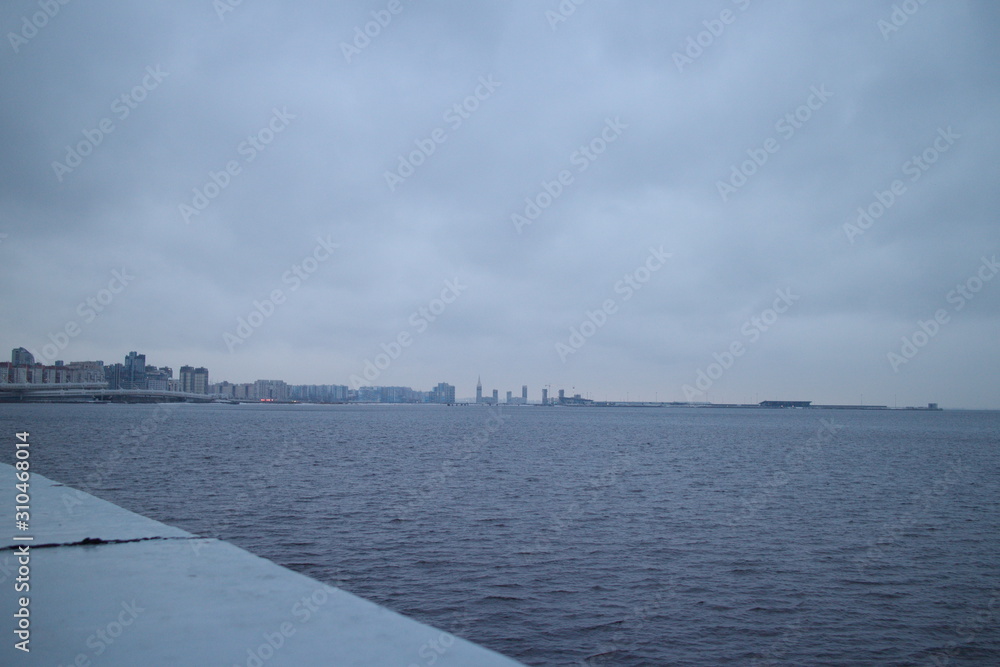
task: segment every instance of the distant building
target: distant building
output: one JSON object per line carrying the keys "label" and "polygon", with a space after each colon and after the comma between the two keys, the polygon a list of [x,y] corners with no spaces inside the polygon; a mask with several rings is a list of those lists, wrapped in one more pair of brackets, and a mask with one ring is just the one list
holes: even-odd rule
{"label": "distant building", "polygon": [[171,368],[167,367],[162,367],[158,368],[151,365],[146,367],[146,388],[151,390],[162,391],[167,391],[169,387],[169,382],[173,376],[173,372]]}
{"label": "distant building", "polygon": [[124,365],[120,363],[104,365],[105,382],[108,384],[108,389],[112,389],[116,390],[122,388],[122,383],[125,373]]}
{"label": "distant building", "polygon": [[384,403],[410,403],[418,401],[414,391],[409,387],[387,386],[379,388],[379,402]]}
{"label": "distant building", "polygon": [[593,403],[593,400],[582,398],[581,394],[575,394],[570,398],[565,397],[564,391],[560,390],[559,403],[562,405],[589,405]]}
{"label": "distant building", "polygon": [[73,383],[102,383],[106,381],[104,369],[104,365],[102,361],[81,361],[79,362],[71,362],[63,366],[66,374],[66,382]]}
{"label": "distant building", "polygon": [[348,400],[349,387],[345,385],[293,385],[289,387],[289,396],[291,400],[295,400],[307,402],[326,403],[342,403]]}
{"label": "distant building", "polygon": [[243,400],[255,400],[255,385],[251,383],[243,383],[241,384],[234,385],[233,390],[233,398]]}
{"label": "distant building", "polygon": [[26,348],[20,347],[12,350],[11,359],[11,366],[30,366],[36,364],[33,355]]}
{"label": "distant building", "polygon": [[199,367],[194,369],[193,378],[193,393],[202,394],[207,394],[209,390],[209,373],[206,367]]}
{"label": "distant building", "polygon": [[548,405],[548,389],[543,387],[542,392],[542,405]]}
{"label": "distant building", "polygon": [[180,385],[180,391],[189,393],[193,393],[194,379],[193,381],[194,367],[187,365],[180,367],[178,377]]}
{"label": "distant building", "polygon": [[771,408],[803,408],[810,407],[812,401],[763,401],[758,404],[762,407]]}
{"label": "distant building", "polygon": [[497,389],[493,389],[492,396],[492,405],[498,405],[499,403],[499,394]]}
{"label": "distant building", "polygon": [[506,395],[506,403],[510,405],[513,401],[512,400],[512,392],[507,390]]}
{"label": "distant building", "polygon": [[235,386],[227,381],[222,381],[224,382],[211,384],[209,388],[209,393],[224,398],[230,399],[234,398],[234,392]]}
{"label": "distant building", "polygon": [[483,394],[482,390],[481,377],[477,379],[476,394],[476,403],[478,404],[483,402]]}
{"label": "distant building", "polygon": [[528,390],[527,385],[522,385],[522,394],[521,396],[523,403],[527,404],[528,394]]}
{"label": "distant building", "polygon": [[259,380],[254,383],[253,387],[254,399],[261,401],[289,401],[289,396],[288,386],[284,381],[278,380]]}
{"label": "distant building", "polygon": [[208,369],[204,367],[195,368],[190,366],[182,366],[179,371],[180,391],[188,393],[205,394],[209,393],[210,386]]}
{"label": "distant building", "polygon": [[431,402],[436,403],[448,404],[455,403],[455,386],[442,382],[441,382],[431,391]]}
{"label": "distant building", "polygon": [[146,358],[144,354],[139,354],[132,350],[125,358],[124,369],[124,374],[121,380],[121,388],[126,389],[146,389]]}

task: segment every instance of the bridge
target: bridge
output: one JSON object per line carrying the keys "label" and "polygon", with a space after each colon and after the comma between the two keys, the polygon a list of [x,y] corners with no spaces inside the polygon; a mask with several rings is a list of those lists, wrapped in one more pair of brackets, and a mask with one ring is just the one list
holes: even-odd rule
{"label": "bridge", "polygon": [[58,401],[77,402],[92,401],[115,402],[211,402],[218,399],[215,395],[148,389],[108,389],[106,383],[64,383],[60,384],[42,383],[0,383],[0,402],[49,402]]}

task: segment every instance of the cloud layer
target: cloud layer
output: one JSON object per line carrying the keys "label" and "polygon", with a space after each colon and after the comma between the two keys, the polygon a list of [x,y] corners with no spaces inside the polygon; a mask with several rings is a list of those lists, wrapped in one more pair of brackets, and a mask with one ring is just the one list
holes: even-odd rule
{"label": "cloud layer", "polygon": [[[603,399],[746,401],[788,399],[998,408],[1000,280],[990,281],[997,236],[998,9],[990,2],[676,2],[257,2],[43,3],[18,0],[1,9],[3,105],[0,116],[0,271],[6,286],[0,340],[39,351],[71,321],[81,328],[57,358],[118,361],[134,348],[158,365],[205,365],[215,380],[345,384],[404,332],[412,338],[374,383],[428,388],[444,380],[471,396],[477,375],[502,394],[528,383],[533,400],[545,384]],[[101,298],[115,270],[135,277],[89,320],[87,300]],[[449,304],[439,300],[448,280],[465,286]],[[796,295],[784,312],[772,312],[779,290]],[[645,262],[659,248],[671,256],[652,272]],[[276,289],[284,301],[266,305]]]}

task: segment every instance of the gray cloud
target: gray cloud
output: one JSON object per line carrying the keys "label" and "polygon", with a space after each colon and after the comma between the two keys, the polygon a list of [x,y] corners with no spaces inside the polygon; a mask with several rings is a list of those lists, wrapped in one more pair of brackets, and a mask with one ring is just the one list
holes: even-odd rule
{"label": "gray cloud", "polygon": [[[684,399],[682,388],[735,340],[747,350],[713,385],[706,400],[802,398],[823,402],[923,403],[1000,408],[996,387],[999,281],[987,284],[958,311],[947,295],[995,254],[999,11],[989,2],[936,3],[586,2],[553,29],[546,15],[560,3],[400,3],[403,9],[347,62],[342,49],[388,2],[244,2],[220,19],[211,2],[69,3],[15,50],[10,38],[40,6],[20,0],[0,9],[0,79],[9,99],[0,115],[0,268],[7,286],[0,338],[10,346],[40,347],[124,266],[136,279],[64,350],[64,358],[116,361],[132,348],[145,351],[151,363],[206,365],[215,379],[281,378],[294,383],[344,383],[401,331],[415,332],[409,316],[439,295],[446,279],[469,285],[378,380],[425,389],[444,379],[469,396],[479,373],[489,389],[572,387],[593,397]],[[231,354],[222,337],[276,288],[287,300]],[[886,357],[942,307],[952,319],[895,373]],[[608,298],[618,310],[564,364],[555,347]],[[660,245],[674,256],[628,301],[614,287]],[[853,243],[843,228],[898,179],[906,189]],[[770,306],[783,287],[802,297],[753,343],[740,327]],[[295,290],[282,276],[314,251],[318,237],[330,238],[341,247]],[[439,129],[447,136],[392,192],[384,176]],[[512,222],[564,169],[573,179],[520,234]],[[61,181],[52,167],[107,119],[114,127]],[[960,137],[915,181],[905,166],[948,128]],[[780,147],[723,201],[718,187],[770,140]],[[584,171],[577,151],[600,135],[609,117],[628,125]],[[457,127],[446,112],[476,93],[482,76],[500,83]],[[822,87],[833,94],[792,131],[778,123]],[[120,98],[142,85],[150,67],[169,73],[122,117]],[[214,181],[228,182],[189,223],[180,210]],[[277,108],[295,117],[258,150],[248,140],[267,128]],[[893,33],[879,29],[902,4],[919,8]],[[706,44],[690,63],[677,67],[690,39]],[[716,36],[706,32],[725,9],[733,18]],[[240,173],[220,178],[231,161]]]}

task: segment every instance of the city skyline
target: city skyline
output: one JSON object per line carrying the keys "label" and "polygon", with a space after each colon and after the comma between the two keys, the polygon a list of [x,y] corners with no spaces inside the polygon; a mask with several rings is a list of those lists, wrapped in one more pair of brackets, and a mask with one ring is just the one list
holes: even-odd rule
{"label": "city skyline", "polygon": [[601,398],[728,402],[764,397],[1000,409],[1000,284],[995,212],[1000,8],[982,0],[957,3],[878,2],[628,2],[553,3],[400,3],[401,12],[364,32],[384,3],[323,3],[307,0],[295,6],[243,2],[220,15],[211,4],[116,3],[113,10],[67,4],[41,28],[30,24],[38,3],[5,3],[0,20],[18,38],[0,48],[0,77],[21,103],[6,107],[0,133],[0,278],[7,289],[0,338],[54,359],[119,359],[119,352],[141,348],[149,358],[209,368],[213,378],[285,377],[292,382],[431,387],[447,377],[468,397],[480,372],[500,394],[553,385]]}
{"label": "city skyline", "polygon": [[[513,390],[506,390],[505,400],[500,401],[500,389],[493,387],[488,395],[484,394],[481,375],[477,376],[475,396],[464,396],[456,391],[456,386],[442,381],[430,389],[414,389],[409,385],[365,384],[354,386],[333,382],[313,383],[299,383],[278,379],[259,379],[249,382],[234,382],[227,379],[209,382],[209,370],[204,367],[181,366],[176,380],[171,366],[146,365],[146,355],[131,350],[125,357],[125,363],[115,362],[106,365],[103,360],[54,360],[53,365],[45,365],[35,361],[33,352],[23,347],[11,349],[11,362],[0,362],[0,370],[8,369],[12,376],[17,367],[36,365],[44,369],[44,379],[23,377],[9,381],[16,382],[50,383],[92,381],[95,363],[103,367],[98,370],[111,389],[149,389],[211,395],[226,398],[252,400],[298,400],[318,402],[397,402],[462,403],[492,405],[525,405],[573,402],[730,404],[751,405],[802,400],[766,398],[761,402],[759,393],[730,400],[686,400],[660,399],[658,391],[651,399],[638,391],[634,397],[627,391],[624,398],[604,394],[603,398],[586,389],[578,391],[574,385],[567,394],[566,388],[549,383],[538,389],[537,400],[529,395],[529,385],[521,385],[520,396],[514,396]],[[64,368],[73,370],[91,379],[60,379],[47,371]],[[866,405],[863,394],[857,406],[891,405],[870,400]],[[852,405],[846,401],[828,403],[806,400],[819,405]],[[891,406],[899,407],[898,397],[894,395]],[[0,385],[8,380],[8,375],[2,375]],[[938,406],[937,402],[928,400],[927,405]],[[964,406],[949,406],[960,409]]]}

